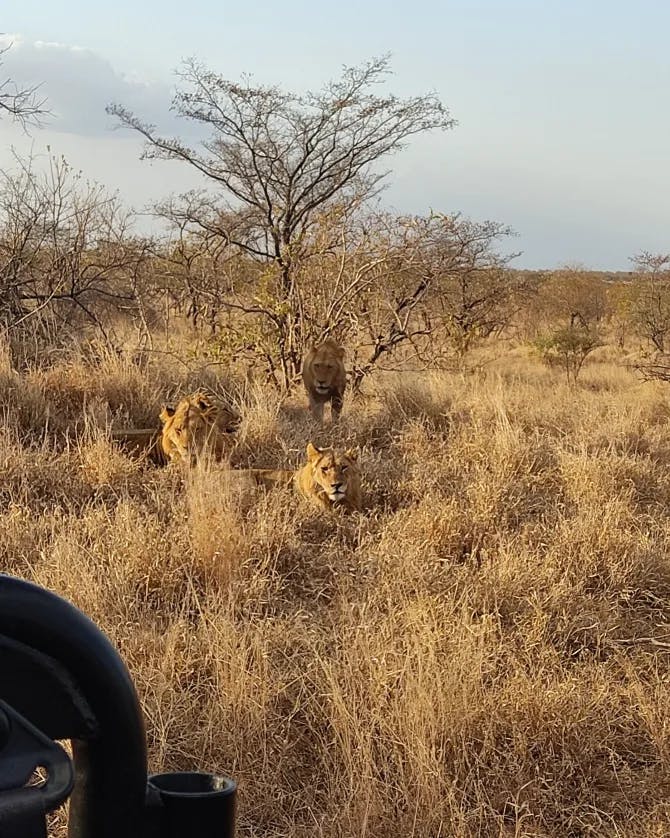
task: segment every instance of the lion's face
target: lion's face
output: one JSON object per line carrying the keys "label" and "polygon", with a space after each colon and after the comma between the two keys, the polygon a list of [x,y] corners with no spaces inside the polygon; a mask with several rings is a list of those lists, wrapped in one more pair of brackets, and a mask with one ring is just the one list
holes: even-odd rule
{"label": "lion's face", "polygon": [[335,505],[345,500],[358,490],[359,482],[358,460],[357,453],[353,451],[337,452],[332,449],[319,449],[310,442],[307,447],[307,456],[312,472],[312,477],[315,483],[322,488],[331,502]]}
{"label": "lion's face", "polygon": [[320,395],[327,395],[332,391],[343,367],[344,350],[333,341],[327,340],[314,350],[311,360],[311,368],[314,389]]}
{"label": "lion's face", "polygon": [[197,392],[181,400],[176,407],[165,406],[159,415],[163,425],[162,434],[162,447],[170,459],[189,462],[207,450],[213,450],[218,453],[221,447],[221,435],[232,433],[239,427],[239,417],[232,408],[223,404],[215,404],[206,393]]}

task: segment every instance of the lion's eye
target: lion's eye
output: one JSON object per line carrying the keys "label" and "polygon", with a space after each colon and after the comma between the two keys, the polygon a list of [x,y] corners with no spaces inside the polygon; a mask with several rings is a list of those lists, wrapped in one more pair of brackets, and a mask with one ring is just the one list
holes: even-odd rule
{"label": "lion's eye", "polygon": [[341,468],[342,472],[344,472],[346,471],[348,467],[345,465],[344,464]]}
{"label": "lion's eye", "polygon": [[180,428],[176,428],[178,429],[175,429],[176,434],[180,435],[182,433],[182,429]]}
{"label": "lion's eye", "polygon": [[328,471],[328,467],[324,466],[321,468],[322,472],[322,473],[326,474]]}

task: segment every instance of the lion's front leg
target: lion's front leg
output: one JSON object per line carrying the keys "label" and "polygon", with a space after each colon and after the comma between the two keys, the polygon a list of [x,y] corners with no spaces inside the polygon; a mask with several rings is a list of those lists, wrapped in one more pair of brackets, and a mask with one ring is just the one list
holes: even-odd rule
{"label": "lion's front leg", "polygon": [[343,396],[340,394],[333,394],[331,401],[331,417],[333,422],[337,422],[339,419],[342,411],[343,405]]}
{"label": "lion's front leg", "polygon": [[319,424],[323,424],[324,408],[324,402],[315,400],[310,393],[309,402],[310,410],[314,418]]}

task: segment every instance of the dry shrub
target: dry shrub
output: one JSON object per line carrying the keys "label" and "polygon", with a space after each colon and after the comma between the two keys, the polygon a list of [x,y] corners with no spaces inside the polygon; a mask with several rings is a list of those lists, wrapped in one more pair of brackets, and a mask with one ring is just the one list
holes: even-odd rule
{"label": "dry shrub", "polygon": [[185,497],[176,501],[184,505],[187,517],[192,572],[204,589],[213,584],[226,588],[238,567],[245,560],[247,537],[240,497],[235,495],[236,486],[225,468],[218,468],[213,464],[203,462],[189,472],[184,491]]}
{"label": "dry shrub", "polygon": [[50,419],[57,429],[80,428],[87,417],[92,418],[97,425],[111,424],[117,427],[157,425],[157,407],[160,403],[160,392],[141,367],[125,356],[107,355],[100,359],[86,361],[82,359],[65,361],[44,369],[38,368],[26,375],[26,381],[40,392],[46,405]]}
{"label": "dry shrub", "polygon": [[[239,391],[244,419],[232,462],[272,467],[299,464],[308,439],[360,447],[369,509],[359,515],[327,516],[281,489],[265,492],[212,462],[189,471],[152,468],[112,448],[100,429],[109,421],[147,422],[161,394],[195,384],[191,374],[149,359],[141,371],[111,358],[81,360],[22,376],[2,366],[0,390],[8,399],[0,446],[0,567],[65,594],[94,618],[117,644],[135,679],[147,720],[151,769],[200,768],[229,772],[240,782],[240,836],[334,838],[338,836],[503,836],[659,838],[670,831],[668,760],[670,753],[670,564],[670,454],[668,397],[657,384],[644,385],[604,356],[583,371],[583,384],[571,386],[518,351],[473,375],[386,376],[360,398],[347,402],[340,426],[317,429],[307,414],[303,393],[284,401],[257,384]],[[50,435],[43,426],[58,404],[64,423]],[[104,406],[105,422],[90,406]]]}

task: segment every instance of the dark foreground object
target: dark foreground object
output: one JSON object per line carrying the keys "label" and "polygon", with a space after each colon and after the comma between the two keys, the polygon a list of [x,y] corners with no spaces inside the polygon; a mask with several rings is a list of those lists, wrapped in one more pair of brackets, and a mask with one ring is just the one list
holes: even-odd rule
{"label": "dark foreground object", "polygon": [[[235,782],[224,777],[196,772],[178,772],[147,777],[146,743],[142,716],[134,687],[123,661],[102,632],[74,606],[52,593],[22,580],[0,574],[0,838],[42,838],[46,836],[45,813],[61,805],[70,795],[69,838],[234,838]],[[47,779],[39,788],[25,786],[37,767],[44,769]],[[72,740],[72,760],[54,740]]]}

